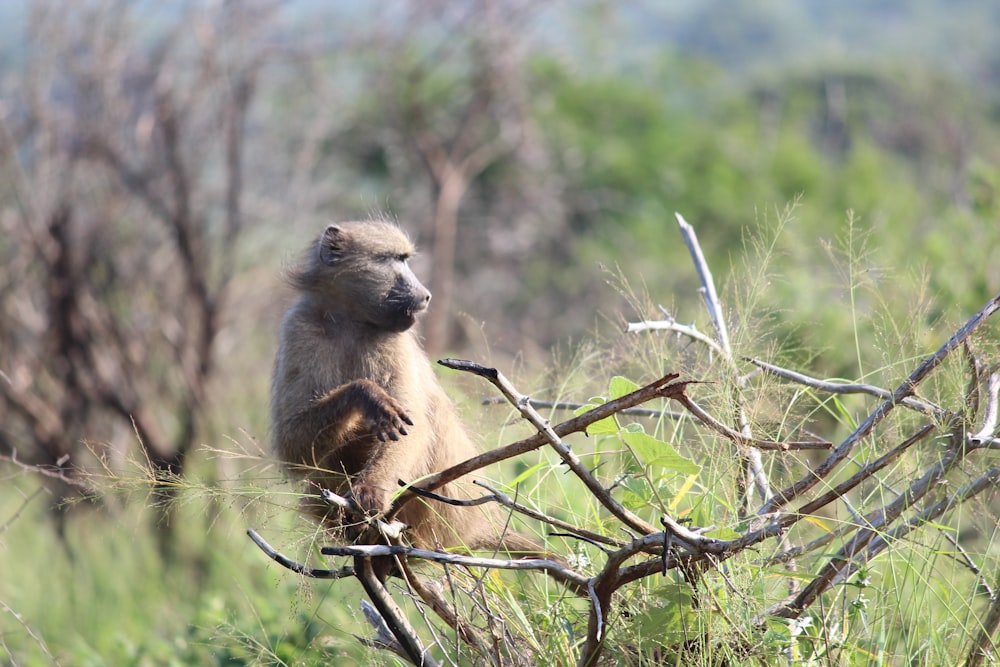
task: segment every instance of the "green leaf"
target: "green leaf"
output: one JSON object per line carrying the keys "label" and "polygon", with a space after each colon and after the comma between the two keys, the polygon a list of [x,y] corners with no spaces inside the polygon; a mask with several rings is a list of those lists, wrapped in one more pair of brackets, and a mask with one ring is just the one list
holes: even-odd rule
{"label": "green leaf", "polygon": [[670,444],[644,433],[626,431],[622,431],[619,436],[638,458],[648,466],[658,466],[668,470],[688,475],[700,473],[701,467],[693,461],[679,454]]}
{"label": "green leaf", "polygon": [[609,387],[609,393],[612,400],[620,398],[639,389],[639,385],[621,376],[616,376],[611,379]]}
{"label": "green leaf", "polygon": [[[620,428],[615,416],[612,415],[593,423],[586,428],[587,435],[611,434],[617,434]],[[576,417],[596,408],[600,404],[582,406],[573,412]],[[601,399],[591,399],[595,401]]]}
{"label": "green leaf", "polygon": [[[631,393],[640,388],[637,384],[621,376],[614,376],[609,383],[609,396],[614,400]],[[586,431],[587,435],[598,435],[617,434],[620,428],[616,416],[612,415],[596,422],[587,427]],[[581,415],[606,402],[603,398],[591,398],[592,405],[584,406],[574,411],[575,416]]]}
{"label": "green leaf", "polygon": [[653,499],[653,493],[646,479],[642,477],[628,477],[620,481],[619,488],[622,492],[622,504],[630,510],[638,510],[649,506]]}
{"label": "green leaf", "polygon": [[642,635],[659,641],[676,642],[683,639],[686,631],[691,632],[698,624],[698,619],[692,611],[693,594],[690,586],[685,583],[669,583],[650,592],[650,603],[633,621]]}

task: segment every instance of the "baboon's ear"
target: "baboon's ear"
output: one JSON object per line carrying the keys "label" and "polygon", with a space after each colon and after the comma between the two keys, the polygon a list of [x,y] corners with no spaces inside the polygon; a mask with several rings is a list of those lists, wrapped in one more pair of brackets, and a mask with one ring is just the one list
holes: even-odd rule
{"label": "baboon's ear", "polygon": [[325,230],[320,240],[319,254],[321,262],[327,265],[333,265],[341,256],[345,249],[345,232],[338,226],[332,223]]}

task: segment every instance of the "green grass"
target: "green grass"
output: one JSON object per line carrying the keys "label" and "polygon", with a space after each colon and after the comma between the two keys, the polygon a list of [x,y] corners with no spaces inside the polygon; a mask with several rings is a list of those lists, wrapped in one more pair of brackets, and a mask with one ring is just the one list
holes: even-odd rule
{"label": "green grass", "polygon": [[[25,474],[6,481],[0,500],[0,517],[9,520],[0,538],[3,567],[0,577],[0,662],[22,665],[292,665],[341,654],[359,662],[366,654],[351,637],[348,628],[357,627],[359,586],[354,582],[307,582],[269,561],[244,534],[248,525],[262,519],[261,513],[240,511],[218,501],[226,495],[200,493],[195,487],[182,492],[193,495],[171,517],[171,538],[178,556],[167,565],[158,551],[157,514],[135,501],[114,512],[84,507],[72,517],[64,540],[51,529],[41,494],[22,507],[21,497],[31,496],[38,481]],[[308,534],[295,514],[271,512],[265,527],[275,541],[292,538],[289,544],[300,548]]]}

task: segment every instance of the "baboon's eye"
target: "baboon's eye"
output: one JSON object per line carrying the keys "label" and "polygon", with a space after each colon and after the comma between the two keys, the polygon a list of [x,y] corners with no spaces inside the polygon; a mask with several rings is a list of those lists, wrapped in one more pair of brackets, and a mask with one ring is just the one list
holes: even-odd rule
{"label": "baboon's eye", "polygon": [[410,257],[409,253],[394,254],[390,254],[386,254],[378,255],[377,258],[382,261],[387,262],[406,262]]}

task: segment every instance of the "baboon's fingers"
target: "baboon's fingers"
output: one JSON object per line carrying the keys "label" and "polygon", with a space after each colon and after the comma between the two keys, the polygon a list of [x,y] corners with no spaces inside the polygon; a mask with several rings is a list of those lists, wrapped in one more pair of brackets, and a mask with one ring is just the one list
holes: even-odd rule
{"label": "baboon's fingers", "polygon": [[391,423],[381,422],[376,426],[376,434],[381,442],[386,442],[387,439],[393,441],[398,441],[399,438],[394,427]]}

